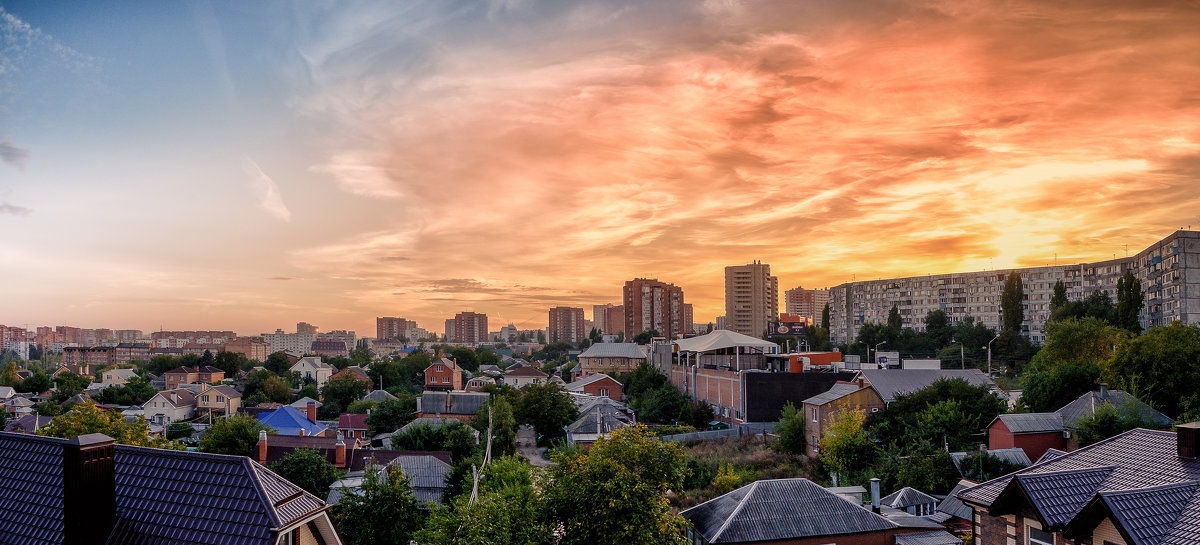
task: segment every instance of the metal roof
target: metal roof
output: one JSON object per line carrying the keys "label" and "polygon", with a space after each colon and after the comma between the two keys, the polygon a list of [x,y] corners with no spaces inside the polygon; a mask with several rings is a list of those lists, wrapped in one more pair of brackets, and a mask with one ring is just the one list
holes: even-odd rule
{"label": "metal roof", "polygon": [[895,536],[895,545],[961,545],[963,540],[943,530],[931,530],[933,531],[899,534]]}
{"label": "metal roof", "polygon": [[890,494],[881,499],[880,503],[894,508],[901,509],[912,506],[938,503],[937,499],[930,495],[911,487],[905,487]]}
{"label": "metal roof", "polygon": [[710,543],[734,543],[802,538],[891,530],[897,528],[897,524],[850,502],[806,479],[794,478],[757,481],[679,513]]}
{"label": "metal roof", "polygon": [[815,405],[823,405],[855,392],[861,388],[856,384],[836,383],[827,391],[803,400],[801,403]]}
{"label": "metal roof", "polygon": [[597,343],[591,345],[583,352],[578,357],[582,358],[586,357],[590,358],[594,357],[599,358],[617,358],[646,359],[646,355],[636,343]]}
{"label": "metal roof", "polygon": [[307,436],[319,435],[326,430],[326,426],[310,421],[303,413],[291,406],[286,406],[274,411],[257,414],[259,421],[273,428],[281,435],[300,435],[301,429]]}
{"label": "metal roof", "polygon": [[5,483],[0,488],[0,539],[5,543],[22,543],[32,545],[62,544],[64,528],[63,497],[63,448],[65,440],[31,435],[2,433],[0,437],[0,482]]}
{"label": "metal roof", "polygon": [[1063,428],[1077,428],[1080,421],[1095,414],[1096,409],[1107,403],[1115,408],[1124,415],[1137,417],[1147,424],[1163,428],[1171,426],[1174,422],[1171,418],[1151,407],[1134,396],[1122,390],[1107,390],[1103,392],[1089,391],[1055,412],[1061,417]]}
{"label": "metal roof", "polygon": [[997,416],[992,423],[999,419],[1004,424],[1012,434],[1061,432],[1063,428],[1062,418],[1056,413],[1015,413],[1011,414],[1002,414]]}
{"label": "metal roof", "polygon": [[882,369],[878,370],[860,370],[859,373],[881,397],[885,403],[892,403],[897,395],[913,393],[932,384],[941,378],[962,378],[973,386],[983,386],[994,387],[992,381],[981,371],[977,369],[956,370],[952,369]]}
{"label": "metal roof", "polygon": [[950,517],[955,517],[969,521],[973,519],[973,510],[962,502],[955,494],[978,483],[965,479],[959,481],[956,485],[942,501],[938,505],[936,509],[937,514],[943,514],[947,515],[946,520]]}
{"label": "metal roof", "polygon": [[365,395],[362,399],[375,401],[377,403],[381,403],[388,400],[394,400],[398,399],[397,397],[384,390],[377,389],[372,391]]}
{"label": "metal roof", "polygon": [[621,386],[621,383],[607,374],[601,373],[597,373],[582,377],[572,382],[565,385],[565,389],[570,390],[582,389],[584,387],[592,383],[605,379],[611,380]]}
{"label": "metal roof", "polygon": [[1093,503],[1102,502],[1107,511],[1133,539],[1136,545],[1155,545],[1162,542],[1172,531],[1184,510],[1192,504],[1200,485],[1200,480],[1182,483],[1125,491],[1101,492]]}
{"label": "metal roof", "polygon": [[473,415],[485,404],[490,400],[490,394],[483,392],[459,392],[425,391],[418,400],[418,411],[427,414],[448,414]]}
{"label": "metal roof", "polygon": [[[1011,448],[986,450],[985,452],[1002,460],[1014,464],[1018,464],[1025,468],[1033,464],[1032,463],[1022,448],[1018,447]],[[962,472],[961,464],[965,458],[979,453],[953,452],[949,454],[953,463],[961,475]]]}
{"label": "metal roof", "polygon": [[[1200,481],[1200,459],[1179,457],[1176,433],[1136,429],[1105,440],[959,492],[957,496],[965,502],[987,508],[1003,501],[1019,501],[1018,496],[1027,495],[1032,498],[1031,506],[1046,523],[1066,524],[1076,519],[1083,506],[1104,497],[1126,499],[1129,504],[1121,511],[1127,514],[1126,529],[1143,526],[1142,518],[1166,516],[1154,511],[1152,497],[1111,493],[1137,490]],[[1164,545],[1200,545],[1200,537],[1194,530],[1200,526],[1200,498],[1193,494],[1160,543]],[[1142,500],[1141,509],[1135,509]]]}

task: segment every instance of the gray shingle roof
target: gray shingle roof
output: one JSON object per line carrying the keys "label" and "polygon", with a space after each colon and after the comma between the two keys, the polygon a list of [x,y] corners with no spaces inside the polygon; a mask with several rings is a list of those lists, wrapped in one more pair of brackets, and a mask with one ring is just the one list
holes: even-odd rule
{"label": "gray shingle roof", "polygon": [[881,504],[899,509],[903,509],[912,506],[928,504],[935,504],[939,501],[932,496],[913,488],[907,486],[886,496],[880,500]]}
{"label": "gray shingle roof", "polygon": [[0,434],[0,482],[5,483],[0,488],[0,542],[10,544],[48,545],[62,543],[64,530],[63,509],[63,440],[28,435]]}
{"label": "gray shingle roof", "polygon": [[1014,434],[1059,432],[1063,430],[1062,418],[1056,413],[1017,413],[1013,414],[1001,414],[995,418],[1000,421]]}
{"label": "gray shingle roof", "polygon": [[937,506],[937,513],[948,515],[942,522],[950,517],[955,517],[970,521],[973,517],[973,510],[962,502],[955,494],[978,483],[968,480],[960,480],[944,499]]}
{"label": "gray shingle roof", "polygon": [[898,527],[895,523],[843,499],[806,479],[805,478],[760,480],[681,512],[682,516],[710,543],[732,543],[776,540],[890,530]]}
{"label": "gray shingle roof", "polygon": [[636,343],[597,343],[591,345],[577,357],[622,358],[646,359],[645,355]]}
{"label": "gray shingle roof", "polygon": [[902,394],[910,394],[930,385],[942,378],[961,378],[974,386],[984,385],[990,387],[995,386],[982,371],[975,369],[960,370],[946,369],[941,370],[929,369],[898,369],[894,370],[864,370],[858,371],[879,394],[886,404],[894,401],[896,396]]}
{"label": "gray shingle roof", "polygon": [[[1048,522],[1076,519],[1080,508],[1102,493],[1134,490],[1200,481],[1200,459],[1178,457],[1175,433],[1135,429],[1075,451],[1036,464],[1030,467],[959,492],[958,497],[969,504],[1002,510],[1002,501],[1014,500],[1022,491],[1036,497],[1033,508]],[[1200,526],[1200,498],[1194,495],[1161,543],[1165,545],[1200,545],[1200,537],[1194,530]],[[1130,517],[1128,524],[1137,527],[1136,516],[1151,516],[1150,512],[1125,509]],[[1024,490],[1009,489],[1011,485]]]}
{"label": "gray shingle roof", "polygon": [[802,403],[814,405],[823,405],[830,402],[850,394],[859,390],[858,384],[835,383],[828,391],[803,400]]}
{"label": "gray shingle roof", "polygon": [[933,530],[933,531],[909,533],[896,535],[895,540],[895,545],[961,545],[963,540],[943,530]]}
{"label": "gray shingle roof", "polygon": [[[987,450],[986,452],[1004,461],[1026,467],[1032,465],[1030,460],[1022,448],[1018,447],[1011,447],[1013,448]],[[978,453],[954,452],[950,454],[952,462],[961,475],[962,471],[961,465],[964,459],[969,456]]]}
{"label": "gray shingle roof", "polygon": [[425,391],[418,400],[418,411],[428,414],[446,414],[473,415],[490,399],[490,395],[483,392],[451,392]]}
{"label": "gray shingle roof", "polygon": [[1103,503],[1107,510],[1130,535],[1136,545],[1157,545],[1170,535],[1184,510],[1193,502],[1200,487],[1200,481],[1187,482],[1148,488],[1123,491],[1101,492],[1089,507],[1095,507],[1095,503]]}
{"label": "gray shingle roof", "polygon": [[1131,416],[1136,416],[1148,424],[1159,427],[1168,427],[1174,423],[1173,419],[1154,409],[1134,396],[1122,390],[1107,390],[1103,398],[1099,392],[1088,392],[1056,411],[1066,428],[1076,428],[1080,421],[1093,415],[1096,409],[1106,403],[1110,404],[1123,414]]}
{"label": "gray shingle roof", "polygon": [[388,400],[395,400],[398,398],[386,391],[377,389],[370,392],[363,397],[364,400],[371,400],[377,403],[382,403]]}

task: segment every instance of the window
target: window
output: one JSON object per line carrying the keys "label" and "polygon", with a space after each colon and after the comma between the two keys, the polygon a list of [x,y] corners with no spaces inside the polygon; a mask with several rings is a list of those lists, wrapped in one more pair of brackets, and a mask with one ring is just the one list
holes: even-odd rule
{"label": "window", "polygon": [[449,383],[450,381],[449,377],[442,377],[442,382],[445,383]]}
{"label": "window", "polygon": [[202,402],[204,403],[208,403],[209,401],[209,397],[208,395],[204,395],[203,397],[202,395]]}
{"label": "window", "polygon": [[1027,539],[1029,545],[1054,545],[1054,537],[1051,533],[1029,526],[1027,528]]}
{"label": "window", "polygon": [[599,391],[599,395],[602,397],[608,397],[608,392],[607,388],[601,388]]}
{"label": "window", "polygon": [[223,396],[218,396],[217,395],[216,400],[219,403],[223,403],[224,401],[224,400]]}

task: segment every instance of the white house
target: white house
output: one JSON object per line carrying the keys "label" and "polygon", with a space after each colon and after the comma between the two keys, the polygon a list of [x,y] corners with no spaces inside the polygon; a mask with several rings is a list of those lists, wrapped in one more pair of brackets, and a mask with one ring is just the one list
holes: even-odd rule
{"label": "white house", "polygon": [[519,389],[532,384],[542,384],[546,383],[548,379],[548,375],[534,367],[524,366],[510,368],[504,375],[504,383]]}
{"label": "white house", "polygon": [[151,424],[166,425],[177,421],[186,420],[196,415],[196,397],[190,392],[183,389],[161,391],[143,405],[143,415]]}
{"label": "white house", "polygon": [[118,386],[126,384],[132,377],[137,376],[134,369],[121,368],[119,369],[111,369],[103,371],[101,384],[105,387],[110,386]]}
{"label": "white house", "polygon": [[309,356],[302,358],[292,365],[289,370],[297,373],[303,378],[311,378],[315,381],[318,388],[322,388],[336,370],[334,366],[323,362],[320,356]]}

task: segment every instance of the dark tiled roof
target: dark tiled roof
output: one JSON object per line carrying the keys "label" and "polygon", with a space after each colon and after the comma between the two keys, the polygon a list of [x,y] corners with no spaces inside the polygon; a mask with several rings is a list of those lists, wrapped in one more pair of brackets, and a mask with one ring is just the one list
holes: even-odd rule
{"label": "dark tiled roof", "polygon": [[1109,512],[1130,535],[1137,545],[1157,545],[1172,533],[1180,516],[1192,501],[1200,487],[1200,482],[1193,481],[1170,485],[1122,491],[1101,492],[1093,503],[1102,502]]}
{"label": "dark tiled roof", "polygon": [[235,544],[266,543],[272,528],[285,528],[324,508],[322,501],[245,457],[186,452],[117,445],[115,449],[116,493],[118,521],[109,544],[178,543],[213,544]]}
{"label": "dark tiled roof", "polygon": [[1001,414],[995,418],[1003,423],[1013,434],[1059,432],[1063,430],[1062,418],[1056,413],[1016,413],[1012,414]]}
{"label": "dark tiled roof", "polygon": [[1088,392],[1056,411],[1066,428],[1076,428],[1080,421],[1093,415],[1097,407],[1101,407],[1106,403],[1110,404],[1124,415],[1135,416],[1148,424],[1159,427],[1170,427],[1173,423],[1173,419],[1154,409],[1134,396],[1122,390],[1107,390],[1103,398],[1100,392]]}
{"label": "dark tiled roof", "polygon": [[801,403],[815,405],[823,405],[857,391],[860,389],[857,384],[835,383],[828,391],[803,400]]}
{"label": "dark tiled roof", "polygon": [[732,543],[777,540],[889,530],[897,528],[897,524],[843,499],[806,479],[795,478],[757,481],[681,512],[682,516],[710,543]]}
{"label": "dark tiled roof", "polygon": [[[1015,489],[1008,490],[1010,486],[1018,486],[1038,497],[1034,505],[1040,516],[1057,521],[1071,520],[1083,505],[1093,500],[1097,493],[1124,491],[1200,481],[1200,459],[1179,457],[1175,433],[1136,429],[1105,440],[959,492],[958,497],[968,503],[997,510],[1008,492],[1019,492]],[[1195,528],[1200,527],[1200,499],[1193,497],[1176,521],[1173,530],[1162,543],[1172,545],[1200,545],[1200,536],[1195,536]],[[1105,474],[1097,486],[1096,480],[1101,474]]]}
{"label": "dark tiled roof", "polygon": [[4,431],[11,432],[32,434],[38,429],[48,424],[52,421],[52,417],[41,415],[28,414],[16,419],[9,420]]}
{"label": "dark tiled roof", "polygon": [[339,430],[346,429],[367,429],[366,419],[369,416],[365,414],[341,414],[339,417],[338,428]]}
{"label": "dark tiled roof", "polygon": [[549,375],[536,368],[523,366],[506,371],[505,377],[545,377]]}
{"label": "dark tiled roof", "polygon": [[40,437],[22,434],[0,434],[0,493],[0,543],[7,545],[47,545],[61,543],[64,537],[63,488],[63,447],[65,440]]}
{"label": "dark tiled roof", "polygon": [[895,545],[961,545],[963,540],[943,530],[935,530],[933,531],[898,534],[895,538]]}
{"label": "dark tiled roof", "polygon": [[1056,449],[1051,448],[1046,450],[1046,451],[1035,463],[1039,464],[1048,461],[1052,460],[1066,454],[1066,452]]}
{"label": "dark tiled roof", "polygon": [[900,509],[906,508],[912,506],[928,504],[935,504],[939,501],[932,496],[911,487],[905,487],[881,499],[881,504]]}

